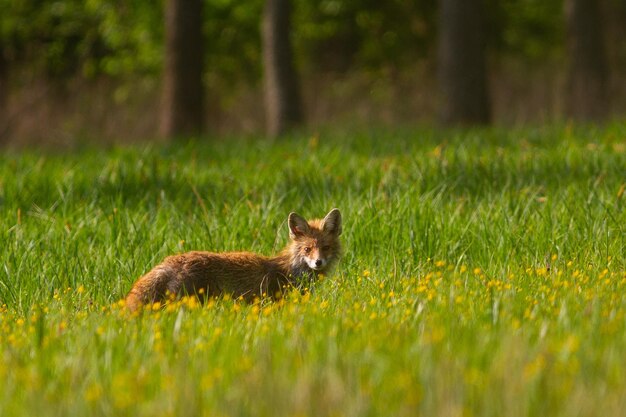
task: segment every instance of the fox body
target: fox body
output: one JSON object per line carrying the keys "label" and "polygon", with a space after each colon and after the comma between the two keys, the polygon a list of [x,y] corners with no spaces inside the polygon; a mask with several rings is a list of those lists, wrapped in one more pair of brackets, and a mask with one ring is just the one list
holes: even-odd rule
{"label": "fox body", "polygon": [[288,218],[290,242],[285,249],[274,257],[268,257],[248,252],[234,252],[218,253],[195,251],[167,257],[164,261],[136,281],[126,298],[126,305],[132,312],[144,304],[164,300],[168,294],[181,295],[195,295],[203,297],[215,297],[225,294],[248,301],[269,296],[274,297],[282,292],[284,288],[296,285],[303,281],[315,279],[318,275],[329,270],[337,260],[341,252],[339,237],[342,231],[342,219],[339,209],[333,209],[323,219],[307,221],[296,213],[291,213]]}

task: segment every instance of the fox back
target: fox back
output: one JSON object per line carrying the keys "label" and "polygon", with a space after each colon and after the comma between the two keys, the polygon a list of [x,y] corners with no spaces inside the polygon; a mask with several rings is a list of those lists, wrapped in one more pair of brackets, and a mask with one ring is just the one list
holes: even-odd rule
{"label": "fox back", "polygon": [[342,219],[339,209],[333,209],[323,219],[307,221],[296,213],[291,213],[288,218],[290,242],[285,249],[274,257],[268,257],[248,252],[233,252],[219,253],[195,251],[167,257],[164,261],[136,281],[126,298],[126,305],[132,312],[142,305],[164,300],[168,294],[177,295],[196,295],[203,299],[209,297],[216,297],[226,294],[249,301],[259,298],[279,296],[285,288],[294,286],[316,279],[319,274],[328,272],[341,255],[340,237],[342,230]]}

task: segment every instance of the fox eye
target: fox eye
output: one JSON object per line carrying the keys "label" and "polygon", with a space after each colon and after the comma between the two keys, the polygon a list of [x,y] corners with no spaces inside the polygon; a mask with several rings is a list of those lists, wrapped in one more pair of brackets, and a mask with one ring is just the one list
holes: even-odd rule
{"label": "fox eye", "polygon": [[304,252],[308,254],[311,250],[311,247],[305,247],[304,250]]}
{"label": "fox eye", "polygon": [[324,251],[326,251],[330,250],[330,246],[328,245],[326,245],[322,247],[323,252]]}

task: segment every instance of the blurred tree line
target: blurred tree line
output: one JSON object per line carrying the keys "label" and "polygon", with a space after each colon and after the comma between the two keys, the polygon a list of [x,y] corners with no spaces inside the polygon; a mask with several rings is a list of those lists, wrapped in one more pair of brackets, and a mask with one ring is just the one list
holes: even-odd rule
{"label": "blurred tree line", "polygon": [[[489,72],[495,67],[504,67],[506,62],[519,62],[523,68],[561,62],[566,77],[565,115],[585,120],[599,120],[610,114],[610,74],[625,64],[626,4],[619,0],[327,0],[313,2],[305,0],[166,0],[162,3],[142,0],[0,0],[0,106],[4,120],[0,121],[0,135],[7,136],[12,112],[9,98],[35,78],[54,89],[66,90],[69,80],[110,80],[118,86],[152,80],[153,89],[164,89],[160,119],[162,133],[171,134],[201,131],[205,113],[214,111],[243,85],[268,92],[285,82],[291,86],[256,104],[258,109],[279,114],[268,114],[267,127],[273,135],[306,119],[300,89],[308,80],[325,73],[348,78],[353,74],[366,74],[373,79],[425,69],[440,84],[435,99],[438,119],[451,124],[489,123],[493,120]],[[287,108],[275,110],[286,100]],[[65,94],[81,94],[71,88]],[[286,119],[276,123],[277,116]]]}

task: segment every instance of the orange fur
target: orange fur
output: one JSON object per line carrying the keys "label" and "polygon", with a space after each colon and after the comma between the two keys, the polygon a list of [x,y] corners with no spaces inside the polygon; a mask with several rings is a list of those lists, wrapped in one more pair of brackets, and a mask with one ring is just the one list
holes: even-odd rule
{"label": "orange fur", "polygon": [[136,281],[126,298],[126,307],[133,312],[145,304],[164,300],[168,294],[181,295],[195,295],[204,297],[216,297],[227,293],[234,298],[242,298],[249,302],[257,298],[276,297],[287,287],[297,285],[304,280],[313,280],[321,273],[327,272],[335,263],[341,252],[339,237],[341,233],[341,215],[338,209],[332,209],[324,219],[307,221],[295,213],[291,213],[288,220],[291,241],[285,249],[273,258],[247,252],[236,252],[218,253],[195,251],[167,257],[164,261]]}

